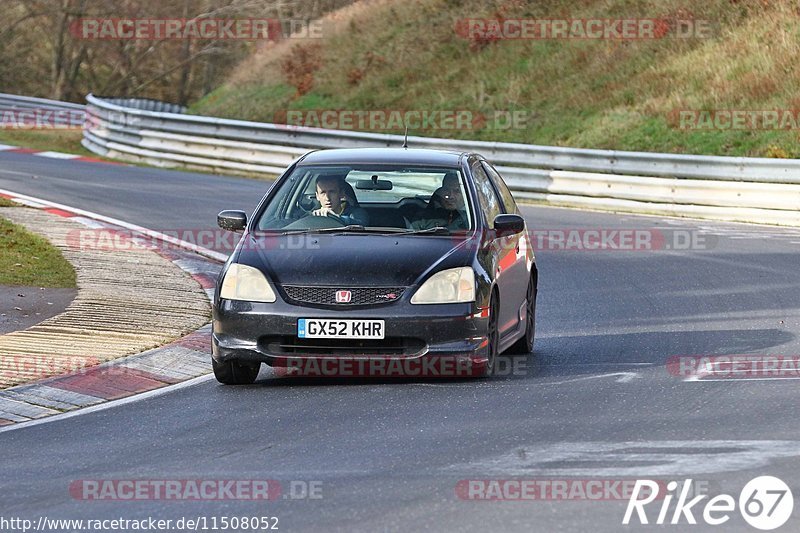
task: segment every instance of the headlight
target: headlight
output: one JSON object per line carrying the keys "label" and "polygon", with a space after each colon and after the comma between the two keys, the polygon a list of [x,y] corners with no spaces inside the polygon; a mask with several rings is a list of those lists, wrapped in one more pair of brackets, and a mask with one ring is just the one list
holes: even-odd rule
{"label": "headlight", "polygon": [[475,278],[473,269],[469,267],[460,267],[446,270],[436,273],[423,283],[411,299],[411,304],[428,304],[451,303],[470,302],[475,300]]}
{"label": "headlight", "polygon": [[263,273],[259,270],[253,267],[235,263],[230,265],[223,281],[220,293],[221,298],[246,301],[271,303],[276,301],[276,295]]}

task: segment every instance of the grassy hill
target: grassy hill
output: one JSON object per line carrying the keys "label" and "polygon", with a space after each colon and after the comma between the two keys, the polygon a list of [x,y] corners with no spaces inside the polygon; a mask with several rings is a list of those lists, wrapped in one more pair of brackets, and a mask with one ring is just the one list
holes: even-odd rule
{"label": "grassy hill", "polygon": [[[0,249],[4,251],[0,256],[0,286],[30,286],[76,288],[76,275],[73,267],[63,256],[60,250],[44,238],[28,231],[22,226],[14,224],[0,216]],[[20,205],[0,196],[0,208],[17,207]],[[3,301],[0,305],[4,312],[9,311],[14,304]]]}
{"label": "grassy hill", "polygon": [[[467,128],[412,131],[422,135],[582,147],[686,153],[786,157],[800,157],[800,130],[714,129],[701,131],[680,129],[675,110],[800,110],[800,67],[800,9],[795,2],[780,0],[707,0],[701,3],[684,0],[564,0],[491,2],[443,0],[361,1],[325,18],[324,38],[282,43],[256,53],[238,66],[228,82],[191,107],[193,112],[217,116],[270,122],[281,121],[291,110],[467,110],[490,117],[497,111],[522,112],[525,119],[509,129],[478,121]],[[465,35],[461,19],[660,19],[668,26],[664,38],[628,40],[588,39],[492,39],[490,35]],[[703,20],[711,23],[711,37],[676,38],[669,25],[678,20]]]}

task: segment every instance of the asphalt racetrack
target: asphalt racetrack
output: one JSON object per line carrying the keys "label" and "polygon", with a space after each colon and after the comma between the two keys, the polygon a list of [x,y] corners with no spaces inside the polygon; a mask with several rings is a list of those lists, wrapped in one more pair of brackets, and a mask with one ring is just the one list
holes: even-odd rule
{"label": "asphalt racetrack", "polygon": [[[276,517],[281,531],[620,531],[628,500],[615,495],[614,482],[639,479],[686,482],[737,498],[747,481],[761,475],[779,476],[800,497],[800,425],[798,421],[798,382],[788,370],[778,378],[756,373],[737,378],[693,374],[675,362],[692,362],[689,356],[800,355],[800,230],[525,206],[522,210],[533,233],[540,276],[535,354],[519,359],[507,374],[490,380],[435,380],[293,379],[277,376],[264,366],[255,386],[225,387],[210,378],[101,410],[0,432],[0,517],[31,519],[202,519],[208,529],[223,517]],[[251,212],[270,184],[264,181],[134,167],[54,160],[25,154],[5,153],[0,154],[0,188],[80,208],[157,230],[215,230],[217,211],[240,208]],[[211,501],[177,501],[165,498],[89,500],[79,489],[92,480],[172,480],[275,480],[282,490],[273,501],[251,501],[226,497]],[[652,236],[653,250],[580,249],[587,232],[634,230]],[[603,493],[566,495],[550,489],[521,499],[509,480],[564,481],[570,489],[604,486]],[[702,524],[702,502],[694,507],[695,530],[754,531],[736,509],[727,524],[716,528]],[[508,501],[485,500],[490,479]],[[651,524],[656,520],[660,503],[646,507]],[[689,529],[685,516],[667,531]],[[800,516],[797,502],[787,532]],[[224,252],[226,241],[205,243]]]}

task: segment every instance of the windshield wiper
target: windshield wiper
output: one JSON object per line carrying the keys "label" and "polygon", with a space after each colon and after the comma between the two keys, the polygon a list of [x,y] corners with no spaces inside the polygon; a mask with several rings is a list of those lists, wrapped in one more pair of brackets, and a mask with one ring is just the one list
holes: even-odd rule
{"label": "windshield wiper", "polygon": [[345,231],[365,231],[365,226],[358,224],[345,225],[347,226],[328,228],[315,229],[308,232],[312,233],[333,233]]}
{"label": "windshield wiper", "polygon": [[269,234],[267,235],[274,236],[284,236],[291,235],[304,234],[309,233],[310,230],[306,229],[302,229],[300,230],[293,230],[281,231],[273,234]]}
{"label": "windshield wiper", "polygon": [[414,234],[426,234],[444,232],[448,234],[451,232],[447,227],[438,226],[430,228],[417,230],[406,230],[401,228],[383,227],[367,227],[357,224],[352,224],[345,226],[339,227],[312,229],[303,229],[283,231],[277,234],[281,236],[301,234],[320,234],[344,232],[374,233],[383,234],[401,235]]}
{"label": "windshield wiper", "polygon": [[402,234],[408,235],[412,234],[424,234],[443,233],[450,234],[450,230],[446,227],[440,226],[436,226],[430,228],[414,230],[410,230],[399,233]]}
{"label": "windshield wiper", "polygon": [[376,226],[368,227],[361,225],[354,224],[336,228],[327,228],[315,230],[309,230],[310,233],[332,233],[352,231],[362,233],[391,234],[403,234],[407,233],[407,230],[401,228],[385,227],[378,227]]}
{"label": "windshield wiper", "polygon": [[363,225],[354,224],[338,227],[311,229],[306,229],[290,230],[281,232],[277,235],[283,236],[287,235],[304,234],[333,233],[351,231],[367,231]]}

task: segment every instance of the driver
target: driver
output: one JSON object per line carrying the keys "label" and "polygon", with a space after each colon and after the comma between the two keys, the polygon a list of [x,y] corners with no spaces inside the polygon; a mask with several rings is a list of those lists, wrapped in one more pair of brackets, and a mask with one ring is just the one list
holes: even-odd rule
{"label": "driver", "polygon": [[339,218],[347,225],[368,225],[369,221],[368,213],[362,208],[348,205],[348,200],[344,197],[343,184],[341,179],[335,176],[328,175],[318,176],[315,184],[316,190],[316,198],[319,202],[321,207],[312,211],[312,215],[317,216],[327,216],[331,215]]}

